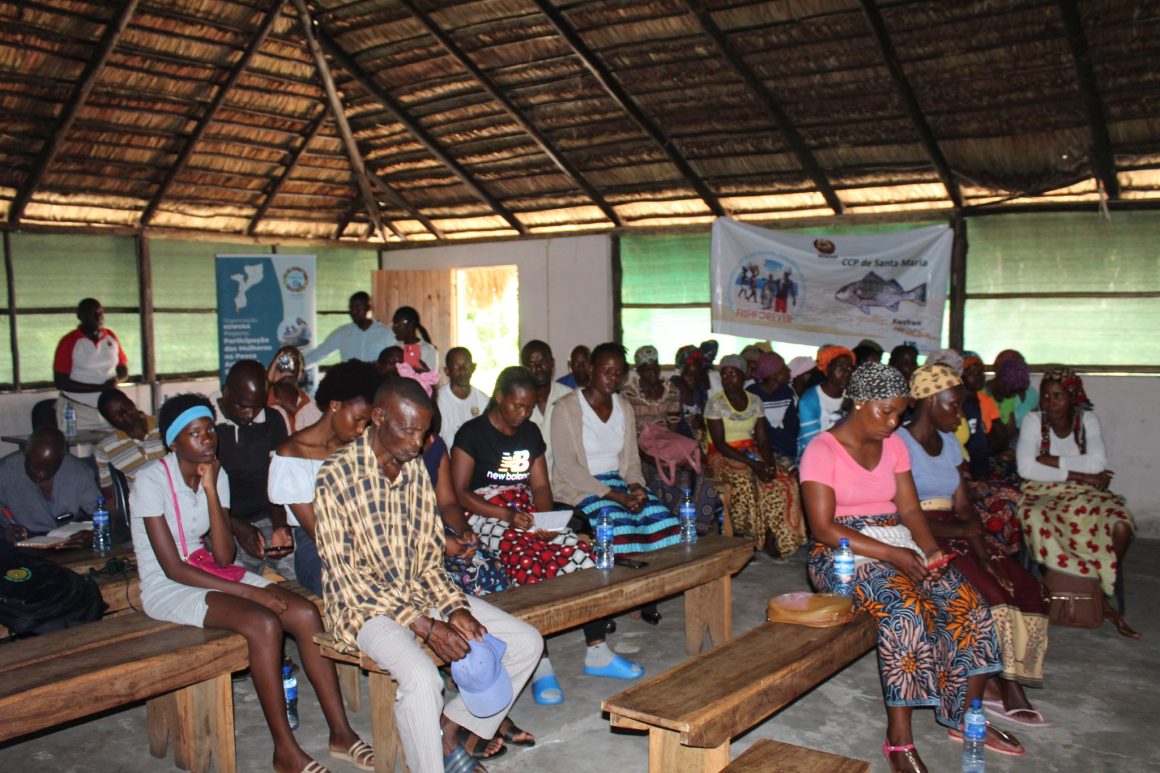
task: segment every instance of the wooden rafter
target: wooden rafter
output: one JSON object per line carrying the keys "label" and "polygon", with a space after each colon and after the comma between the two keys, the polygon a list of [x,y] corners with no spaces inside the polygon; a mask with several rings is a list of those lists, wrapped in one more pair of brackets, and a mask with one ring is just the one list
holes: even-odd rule
{"label": "wooden rafter", "polygon": [[960,209],[963,205],[960,187],[953,177],[950,167],[919,105],[914,92],[899,60],[885,24],[875,0],[861,0],[862,9],[898,93],[917,134],[950,198],[956,209]]}
{"label": "wooden rafter", "polygon": [[86,64],[76,85],[63,108],[52,137],[45,143],[28,177],[15,196],[9,212],[9,222],[18,223],[33,194],[40,186],[48,169],[55,159],[78,114],[90,95],[104,67],[136,10],[140,0],[126,0],[116,18],[108,24],[93,54]]}
{"label": "wooden rafter", "polygon": [[[386,241],[383,220],[367,174],[366,164],[356,143],[329,66],[315,34],[314,23],[304,0],[292,0],[298,13],[301,28],[316,66],[318,75],[324,87],[331,112],[347,153],[353,176],[368,215],[381,240]],[[387,226],[400,240],[405,240],[405,236],[393,223],[387,222]]]}
{"label": "wooden rafter", "polygon": [[1092,141],[1092,164],[1094,173],[1109,199],[1119,199],[1120,189],[1104,109],[1100,95],[1086,35],[1076,0],[1058,0],[1065,35],[1074,61],[1079,90],[1081,95]]}
{"label": "wooden rafter", "polygon": [[528,229],[496,198],[486,191],[460,163],[450,156],[438,141],[412,117],[401,104],[375,82],[372,76],[366,72],[330,37],[320,25],[316,32],[318,41],[329,56],[365,91],[376,99],[382,106],[399,123],[440,163],[450,170],[473,195],[502,217],[510,226],[522,235],[528,235]]}
{"label": "wooden rafter", "polygon": [[718,198],[678,149],[675,143],[637,103],[612,74],[608,67],[600,60],[558,9],[547,0],[534,0],[536,6],[547,19],[612,100],[659,146],[669,160],[702,199],[714,215],[725,217],[727,213]]}
{"label": "wooden rafter", "polygon": [[246,233],[252,236],[258,224],[264,216],[283,187],[295,170],[300,160],[305,154],[307,148],[322,127],[329,112],[325,105],[318,116],[310,123],[302,137],[301,145],[293,152],[281,175],[272,183],[261,204],[247,227]]}
{"label": "wooden rafter", "polygon": [[724,31],[719,27],[709,11],[700,0],[685,0],[686,5],[714,45],[721,56],[742,81],[764,111],[778,129],[807,176],[811,179],[828,206],[838,215],[843,214],[844,206],[825,172],[782,106],[766,87],[762,80],[735,50]]}
{"label": "wooden rafter", "polygon": [[499,89],[491,79],[435,21],[412,0],[399,0],[400,5],[406,8],[443,47],[475,80],[486,93],[501,106],[515,124],[521,128],[550,160],[581,189],[615,226],[622,225],[620,217],[599,192],[569,160],[563,156],[548,137],[535,127],[521,109]]}
{"label": "wooden rafter", "polygon": [[148,226],[172,185],[184,170],[194,152],[196,147],[242,75],[271,32],[287,0],[275,0],[256,34],[246,47],[242,55],[225,80],[218,88],[214,98],[184,145],[175,163],[169,170],[156,192],[142,213],[140,223],[142,227]]}

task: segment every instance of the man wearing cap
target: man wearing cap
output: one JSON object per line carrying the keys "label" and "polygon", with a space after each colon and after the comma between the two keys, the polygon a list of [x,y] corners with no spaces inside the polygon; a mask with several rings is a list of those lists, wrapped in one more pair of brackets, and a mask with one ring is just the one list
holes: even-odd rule
{"label": "man wearing cap", "polygon": [[[531,736],[503,720],[541,657],[544,642],[536,629],[479,599],[465,596],[444,570],[444,538],[434,490],[420,457],[434,406],[420,384],[410,379],[393,379],[379,388],[371,414],[370,431],[323,462],[318,477],[314,503],[319,554],[322,558],[326,626],[345,650],[365,652],[398,683],[396,720],[407,763],[412,773],[436,773],[447,768],[475,770],[461,743],[468,732],[487,742],[499,732],[512,742],[530,746]],[[444,705],[440,672],[420,645],[425,644],[451,665],[460,693]],[[493,757],[503,742],[488,744]]]}

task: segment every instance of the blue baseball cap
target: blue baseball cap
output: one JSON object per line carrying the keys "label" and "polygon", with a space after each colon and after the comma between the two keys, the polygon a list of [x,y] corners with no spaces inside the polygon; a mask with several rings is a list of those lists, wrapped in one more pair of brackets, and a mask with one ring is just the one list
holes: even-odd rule
{"label": "blue baseball cap", "polygon": [[472,715],[482,718],[493,716],[503,710],[512,701],[513,689],[510,677],[501,660],[507,648],[506,643],[485,632],[482,642],[472,639],[469,651],[465,657],[451,663],[451,673],[466,707]]}

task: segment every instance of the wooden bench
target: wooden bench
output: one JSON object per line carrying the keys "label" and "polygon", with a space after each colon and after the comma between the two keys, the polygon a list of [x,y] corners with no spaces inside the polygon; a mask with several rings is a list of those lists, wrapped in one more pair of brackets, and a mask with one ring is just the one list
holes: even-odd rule
{"label": "wooden bench", "polygon": [[760,739],[724,769],[723,773],[870,773],[870,763],[767,739]]}
{"label": "wooden bench", "polygon": [[212,764],[217,773],[234,773],[236,764],[231,673],[248,667],[247,647],[243,637],[220,629],[203,629],[155,621],[140,613],[132,613],[0,646],[0,742],[139,701],[147,701],[150,753],[163,759],[172,740],[175,766],[184,770],[207,771]]}
{"label": "wooden bench", "polygon": [[862,615],[847,625],[830,628],[816,628],[780,623],[766,623],[714,649],[667,670],[603,701],[602,708],[609,714],[612,727],[649,731],[649,773],[715,773],[728,766],[730,739],[756,725],[874,647],[876,642],[876,623]]}
{"label": "wooden bench", "polygon": [[[522,586],[487,596],[486,601],[532,625],[545,636],[582,625],[590,621],[614,615],[678,593],[685,593],[685,644],[688,655],[700,652],[707,632],[714,646],[722,644],[732,636],[732,578],[753,556],[752,541],[714,535],[701,538],[694,546],[679,545],[642,555],[648,566],[636,570],[618,566],[609,571],[587,570],[559,576],[548,581]],[[394,771],[396,754],[400,754],[394,713],[395,683],[366,654],[344,652],[328,634],[316,637],[324,655],[348,666],[360,667],[369,673],[373,745],[376,751],[376,771],[387,773]],[[354,710],[351,695],[357,695],[357,670],[340,667],[340,681],[349,706]],[[351,674],[356,678],[352,689]]]}

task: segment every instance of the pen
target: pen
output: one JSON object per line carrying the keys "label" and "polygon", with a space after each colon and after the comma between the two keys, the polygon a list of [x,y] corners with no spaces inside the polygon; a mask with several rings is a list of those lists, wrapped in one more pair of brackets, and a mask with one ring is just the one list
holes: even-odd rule
{"label": "pen", "polygon": [[0,512],[10,521],[8,522],[15,524],[15,520],[14,516],[10,510],[6,507],[0,508]]}

